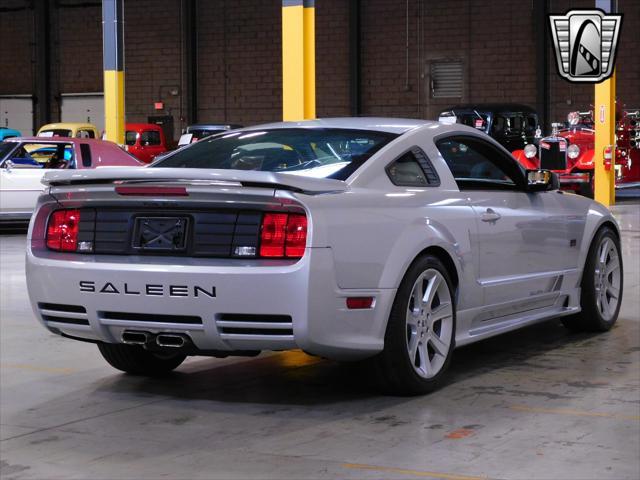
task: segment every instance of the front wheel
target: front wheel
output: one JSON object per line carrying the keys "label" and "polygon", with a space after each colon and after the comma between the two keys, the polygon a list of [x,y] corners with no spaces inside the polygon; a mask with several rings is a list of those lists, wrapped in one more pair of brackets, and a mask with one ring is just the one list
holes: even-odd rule
{"label": "front wheel", "polygon": [[437,257],[426,255],[417,259],[411,266],[403,279],[396,295],[386,330],[384,350],[374,359],[379,377],[386,389],[395,394],[420,394],[432,391],[438,387],[451,360],[455,337],[455,309],[452,284],[448,271]]}
{"label": "front wheel", "polygon": [[167,373],[178,367],[186,358],[186,356],[178,353],[157,353],[146,350],[140,346],[123,344],[99,343],[98,346],[100,352],[104,358],[110,365],[119,370],[129,373],[137,375],[155,376]]}
{"label": "front wheel", "polygon": [[563,324],[572,331],[607,331],[616,323],[621,304],[623,285],[623,269],[620,252],[620,244],[617,235],[609,228],[600,229],[591,244],[583,273],[581,285],[581,313],[562,319]]}

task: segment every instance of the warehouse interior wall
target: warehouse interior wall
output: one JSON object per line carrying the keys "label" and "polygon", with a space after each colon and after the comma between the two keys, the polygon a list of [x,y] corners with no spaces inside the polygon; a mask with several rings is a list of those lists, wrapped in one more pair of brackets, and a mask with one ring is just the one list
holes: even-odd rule
{"label": "warehouse interior wall", "polygon": [[[350,115],[354,110],[353,58],[358,58],[357,89],[360,115],[383,115],[433,119],[442,108],[464,102],[518,102],[536,106],[536,34],[533,1],[429,0],[318,0],[316,4],[317,112],[319,117]],[[191,117],[201,122],[227,122],[248,125],[281,119],[281,0],[125,0],[125,35],[126,109],[127,121],[145,121],[153,115],[173,117],[176,138]],[[41,0],[49,3],[50,113],[51,120],[59,120],[62,95],[102,91],[102,51],[101,2],[81,0]],[[38,101],[38,58],[36,44],[34,2],[27,0],[3,0],[0,6],[0,43],[5,67],[0,77],[0,96],[26,94]],[[629,107],[640,107],[640,64],[637,60],[640,38],[640,1],[619,0],[619,9],[625,14],[617,58],[618,99]],[[548,52],[549,118],[561,122],[569,111],[589,108],[593,101],[593,86],[571,84],[557,76],[553,52]],[[456,98],[433,98],[430,79],[434,62],[461,61],[463,66],[463,94]],[[194,42],[185,42],[185,3],[194,2],[196,35]],[[585,5],[574,0],[549,0],[549,11],[555,13]],[[189,47],[196,49],[197,69],[194,83],[188,81]],[[359,55],[353,56],[353,5],[357,5]],[[189,94],[197,85],[197,112],[190,112]],[[163,102],[163,109],[155,111],[154,102]]]}

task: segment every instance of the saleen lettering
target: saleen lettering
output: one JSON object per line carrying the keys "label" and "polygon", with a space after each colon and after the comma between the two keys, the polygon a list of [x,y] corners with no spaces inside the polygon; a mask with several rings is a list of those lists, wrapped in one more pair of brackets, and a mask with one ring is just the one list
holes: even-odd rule
{"label": "saleen lettering", "polygon": [[99,284],[93,281],[79,281],[79,287],[81,292],[108,294],[141,295],[154,296],[187,297],[191,296],[196,297],[200,296],[214,298],[216,297],[216,289],[214,286],[207,288],[199,286],[175,285],[147,284],[138,287],[134,287],[127,283],[117,286],[111,282],[107,282],[103,284]]}

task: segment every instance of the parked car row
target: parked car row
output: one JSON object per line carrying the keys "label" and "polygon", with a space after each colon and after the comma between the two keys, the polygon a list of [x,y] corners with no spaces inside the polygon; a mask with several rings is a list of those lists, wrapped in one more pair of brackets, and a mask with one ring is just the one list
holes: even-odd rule
{"label": "parked car row", "polygon": [[[491,136],[507,149],[527,169],[548,169],[558,174],[562,188],[589,196],[593,195],[595,160],[604,158],[604,152],[594,152],[595,136],[593,114],[592,110],[581,112],[570,112],[566,123],[553,123],[551,135],[543,137],[536,112],[529,106],[515,104],[484,104],[482,105],[458,105],[445,110],[439,114],[439,121],[445,123],[461,123],[475,128]],[[640,110],[618,109],[615,152],[611,152],[611,161],[605,164],[605,168],[615,169],[616,189],[640,187]]]}
{"label": "parked car row", "polygon": [[[101,136],[97,128],[90,123],[53,123],[40,127],[37,137],[20,137],[20,132],[6,127],[0,128],[0,198],[0,221],[26,219],[30,218],[37,196],[43,187],[40,181],[46,171],[57,169],[82,169],[106,166],[141,166],[168,156],[167,140],[161,126],[148,123],[126,123],[125,143],[122,148],[114,143],[99,140]],[[452,106],[439,114],[439,121],[446,124],[461,123],[489,135],[508,150],[525,169],[549,169],[559,176],[561,187],[588,196],[593,194],[595,161],[604,154],[594,152],[595,133],[592,111],[570,113],[566,124],[554,123],[551,134],[543,137],[536,112],[529,106],[518,104],[469,104]],[[615,169],[616,188],[640,187],[640,110],[619,110],[616,127],[616,147],[609,167]],[[179,142],[180,148],[212,135],[242,127],[234,124],[195,124],[187,127]],[[249,152],[237,169],[254,170],[248,159],[254,159],[265,152]],[[288,152],[280,152],[280,157],[285,158]]]}
{"label": "parked car row", "polygon": [[[148,123],[126,123],[125,142],[122,146],[105,140],[101,140],[102,136],[97,127],[89,123],[77,123],[63,122],[43,125],[38,131],[36,137],[22,137],[20,131],[4,127],[0,128],[0,212],[0,223],[10,223],[29,220],[38,196],[44,187],[41,181],[46,172],[53,170],[68,169],[86,169],[119,166],[139,167],[150,163],[169,152],[167,140],[161,126]],[[185,132],[189,144],[211,135],[240,127],[232,124],[201,124],[188,126]]]}

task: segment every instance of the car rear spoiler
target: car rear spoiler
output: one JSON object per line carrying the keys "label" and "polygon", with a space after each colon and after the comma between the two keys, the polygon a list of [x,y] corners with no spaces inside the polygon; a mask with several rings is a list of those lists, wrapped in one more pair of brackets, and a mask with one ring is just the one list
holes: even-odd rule
{"label": "car rear spoiler", "polygon": [[59,186],[112,184],[116,185],[150,183],[208,185],[222,185],[277,189],[286,190],[309,194],[332,193],[342,192],[349,189],[343,181],[332,179],[307,177],[302,175],[255,171],[178,168],[140,168],[136,167],[114,168],[109,167],[92,170],[64,170],[49,172],[42,179],[42,184],[53,187]]}

